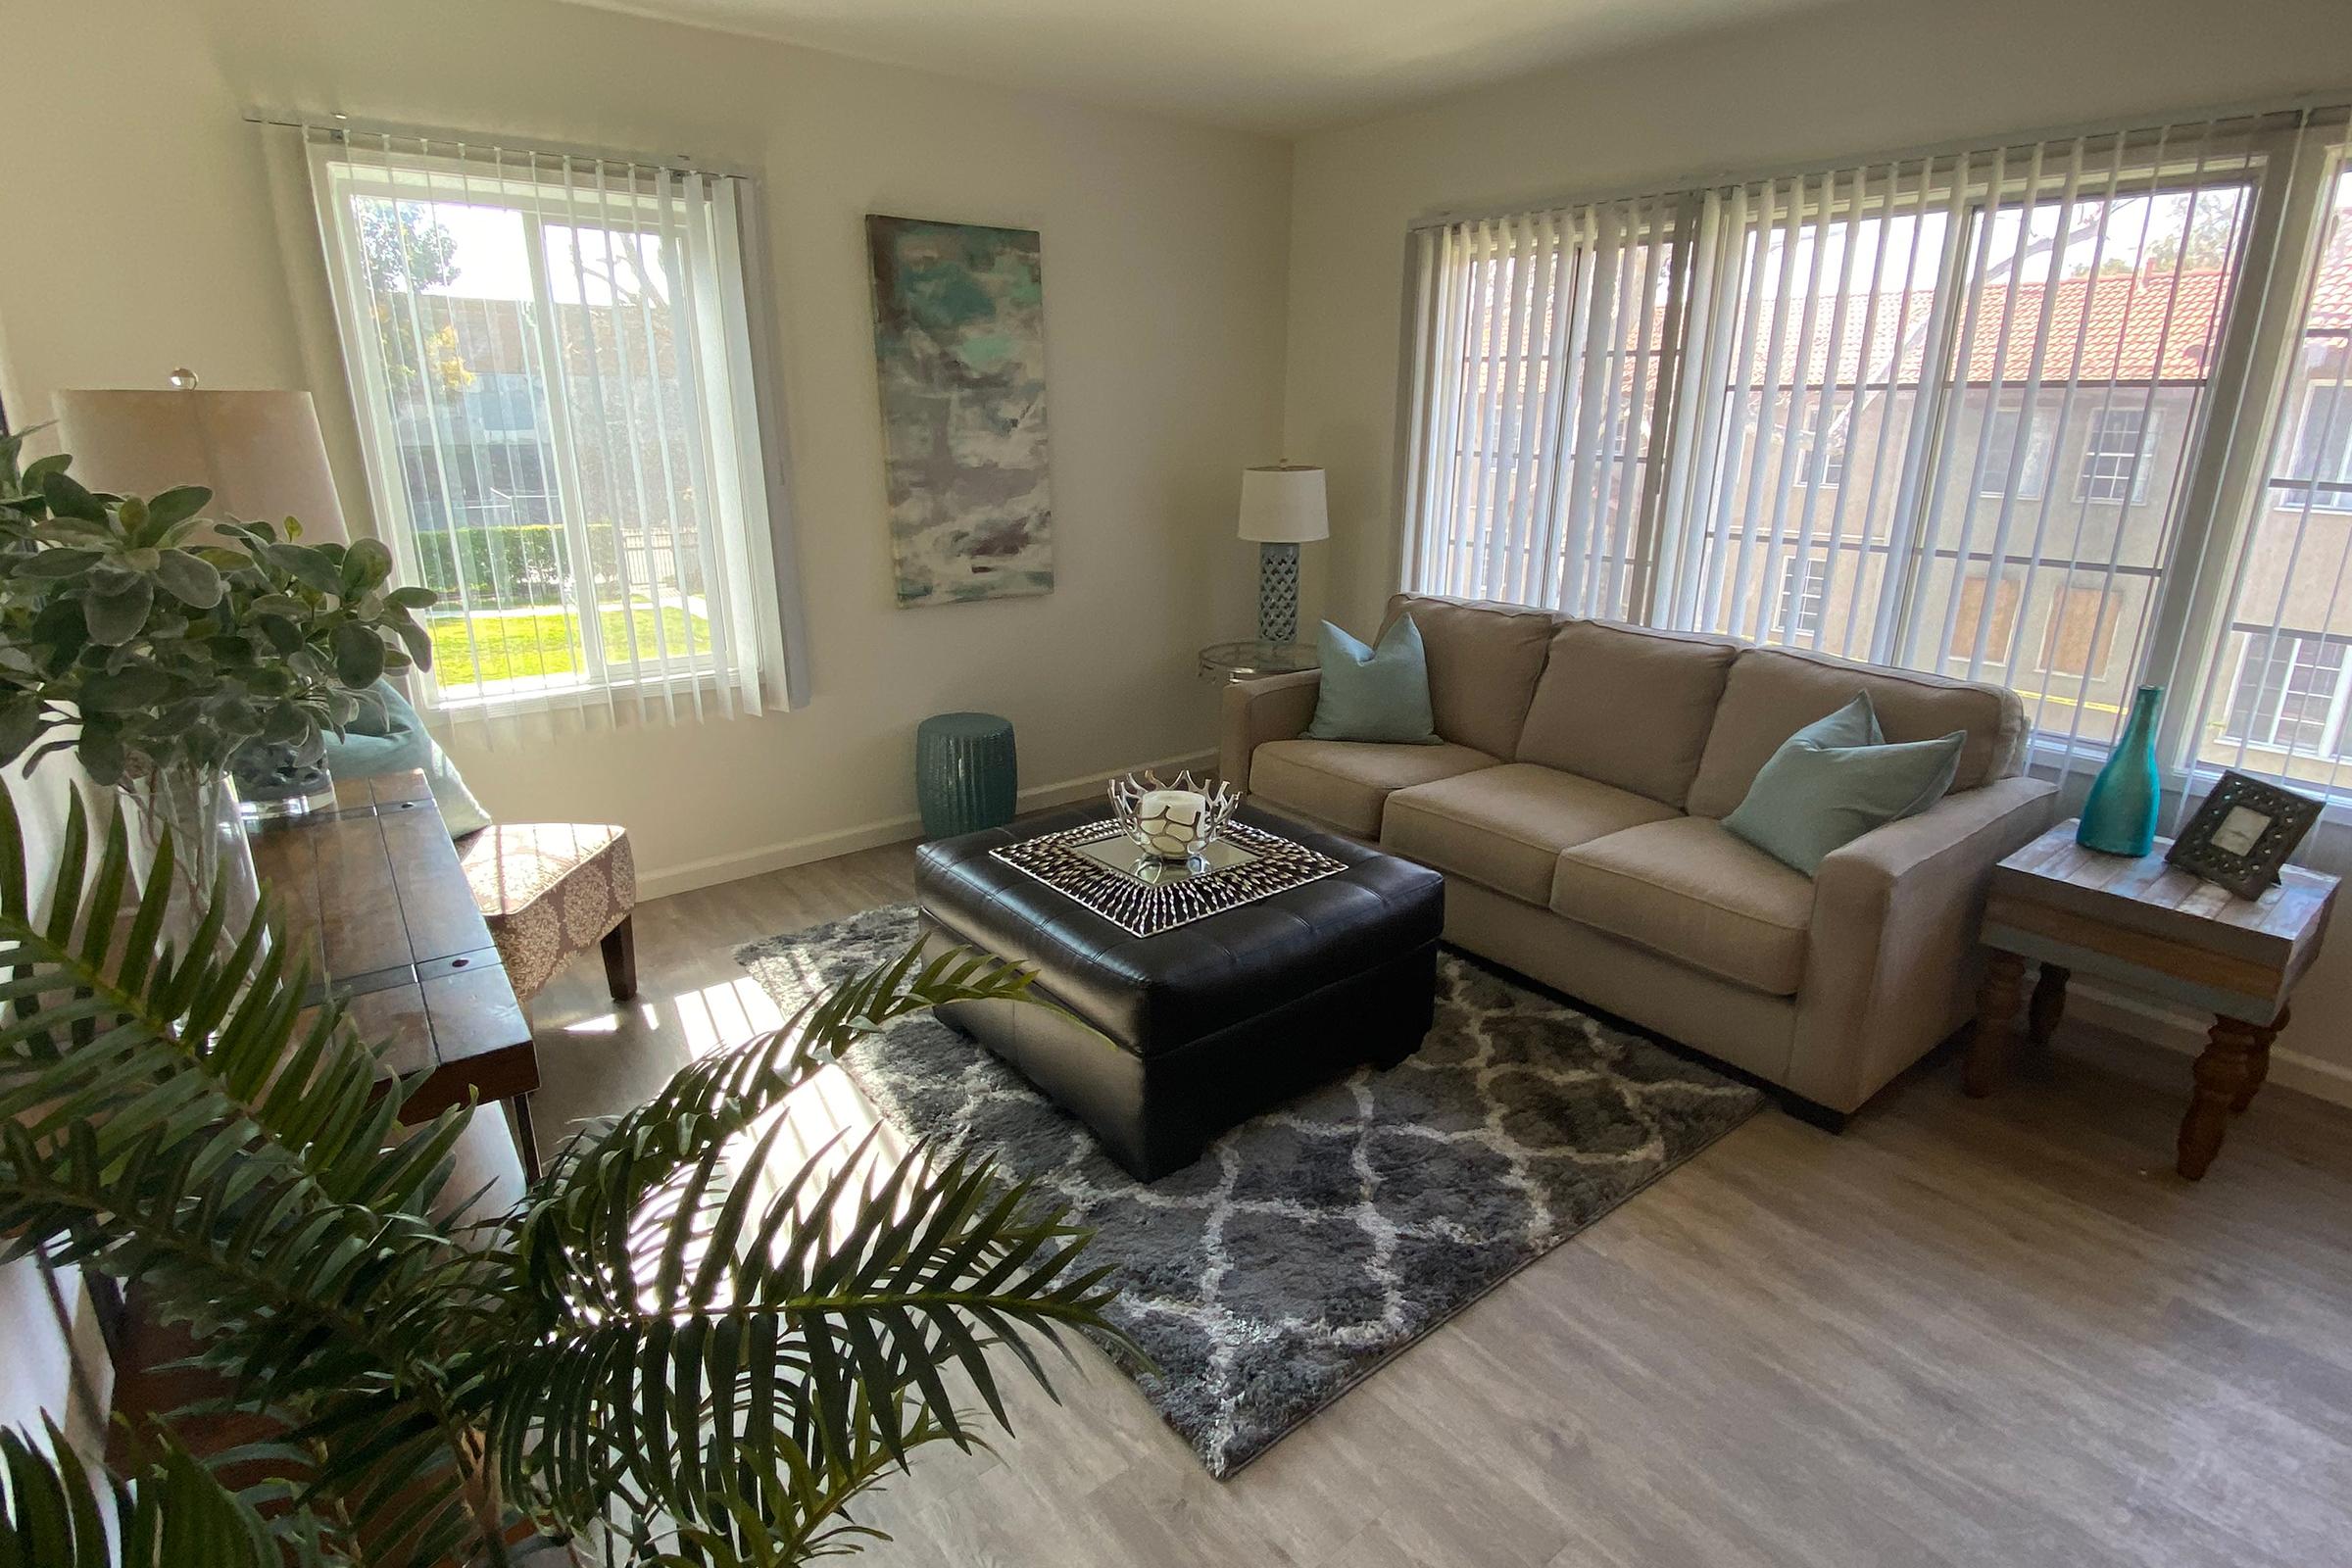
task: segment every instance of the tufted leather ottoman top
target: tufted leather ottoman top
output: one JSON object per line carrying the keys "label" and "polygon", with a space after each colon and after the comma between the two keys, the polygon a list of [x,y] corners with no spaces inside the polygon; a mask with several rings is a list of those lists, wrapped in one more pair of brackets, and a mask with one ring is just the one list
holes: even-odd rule
{"label": "tufted leather ottoman top", "polygon": [[1299,842],[1344,863],[1342,872],[1150,937],[1138,937],[989,854],[1002,845],[1108,818],[1106,807],[1090,806],[924,845],[917,851],[916,887],[921,910],[946,935],[1002,957],[1037,966],[1037,991],[1141,1056],[1156,1055],[1396,959],[1439,938],[1444,922],[1443,879],[1437,872],[1349,840],[1314,831],[1244,806],[1238,819]]}

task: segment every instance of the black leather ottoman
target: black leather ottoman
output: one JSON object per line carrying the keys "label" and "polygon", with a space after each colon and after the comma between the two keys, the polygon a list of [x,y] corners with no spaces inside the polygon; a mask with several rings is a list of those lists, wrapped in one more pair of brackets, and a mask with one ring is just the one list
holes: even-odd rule
{"label": "black leather ottoman", "polygon": [[1432,1021],[1437,946],[1444,919],[1442,877],[1417,863],[1244,808],[1238,819],[1298,841],[1345,864],[1341,872],[1148,937],[1138,937],[989,853],[998,847],[1105,818],[1103,807],[1090,807],[923,845],[917,852],[916,885],[926,936],[1036,965],[1035,992],[1090,1026],[1024,1003],[964,1004],[942,1009],[943,1020],[991,1049],[1092,1129],[1109,1153],[1137,1179],[1149,1181],[1194,1162],[1211,1137],[1363,1061],[1392,1067],[1416,1050]]}

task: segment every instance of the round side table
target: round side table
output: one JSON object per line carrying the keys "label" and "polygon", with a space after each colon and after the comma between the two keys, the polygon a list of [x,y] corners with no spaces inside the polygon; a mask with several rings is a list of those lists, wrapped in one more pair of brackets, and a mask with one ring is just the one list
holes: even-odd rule
{"label": "round side table", "polygon": [[1258,641],[1222,642],[1200,650],[1199,672],[1204,678],[1223,682],[1309,670],[1319,667],[1319,655],[1314,645]]}

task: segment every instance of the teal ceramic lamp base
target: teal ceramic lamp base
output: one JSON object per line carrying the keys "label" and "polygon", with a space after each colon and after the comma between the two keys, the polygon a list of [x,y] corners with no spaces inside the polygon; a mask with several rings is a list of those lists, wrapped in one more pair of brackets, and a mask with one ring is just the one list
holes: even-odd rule
{"label": "teal ceramic lamp base", "polygon": [[1258,618],[1258,637],[1261,642],[1286,645],[1296,637],[1298,620],[1299,549],[1297,543],[1265,542],[1260,544],[1260,581]]}
{"label": "teal ceramic lamp base", "polygon": [[2161,807],[2161,791],[2155,749],[2157,723],[2163,693],[2162,687],[2139,687],[2121,737],[2086,797],[2078,827],[2078,842],[2085,848],[2108,854],[2137,858],[2152,853]]}

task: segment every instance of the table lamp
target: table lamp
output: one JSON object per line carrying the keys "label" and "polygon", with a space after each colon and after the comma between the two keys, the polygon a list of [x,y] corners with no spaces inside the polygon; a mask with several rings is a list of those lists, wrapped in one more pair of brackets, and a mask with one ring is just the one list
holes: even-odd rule
{"label": "table lamp", "polygon": [[[311,394],[299,391],[198,389],[192,371],[173,371],[170,390],[63,390],[54,394],[60,448],[73,456],[72,474],[89,489],[146,498],[178,485],[202,485],[214,493],[202,516],[280,524],[290,515],[303,524],[303,543],[350,543]],[[333,803],[332,782],[321,754],[287,744],[255,742],[240,750],[230,764],[243,811],[254,817],[294,815]],[[190,536],[194,544],[228,542],[208,524]]]}
{"label": "table lamp", "polygon": [[301,521],[305,543],[349,542],[312,397],[303,391],[199,390],[192,372],[174,371],[171,389],[61,390],[54,395],[60,448],[74,456],[72,474],[91,489],[145,497],[178,485],[203,485],[214,492],[205,515],[280,523],[290,515]]}
{"label": "table lamp", "polygon": [[1240,538],[1260,543],[1258,636],[1263,643],[1288,643],[1297,636],[1299,543],[1328,538],[1325,471],[1319,466],[1285,464],[1245,469],[1240,512]]}

